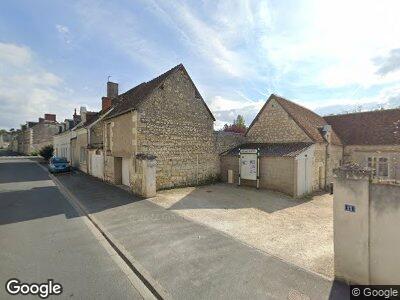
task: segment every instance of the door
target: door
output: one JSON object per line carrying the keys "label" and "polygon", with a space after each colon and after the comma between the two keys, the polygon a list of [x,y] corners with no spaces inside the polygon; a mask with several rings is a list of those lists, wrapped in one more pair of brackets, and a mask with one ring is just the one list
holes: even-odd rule
{"label": "door", "polygon": [[127,158],[122,158],[122,183],[123,185],[130,186],[130,174],[129,169],[131,159]]}
{"label": "door", "polygon": [[297,161],[298,166],[297,179],[297,196],[300,196],[307,193],[307,169],[306,158],[304,157],[299,157],[299,159]]}

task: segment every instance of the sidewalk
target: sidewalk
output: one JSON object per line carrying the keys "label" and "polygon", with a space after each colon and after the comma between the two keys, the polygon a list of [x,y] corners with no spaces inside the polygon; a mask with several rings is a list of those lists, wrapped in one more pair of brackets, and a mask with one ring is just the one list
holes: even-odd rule
{"label": "sidewalk", "polygon": [[188,220],[149,201],[137,198],[121,189],[80,173],[56,177],[78,200],[100,227],[142,273],[165,298],[182,299],[192,298],[197,299],[302,299],[349,299],[348,287],[342,283],[333,282],[254,249],[218,231]]}

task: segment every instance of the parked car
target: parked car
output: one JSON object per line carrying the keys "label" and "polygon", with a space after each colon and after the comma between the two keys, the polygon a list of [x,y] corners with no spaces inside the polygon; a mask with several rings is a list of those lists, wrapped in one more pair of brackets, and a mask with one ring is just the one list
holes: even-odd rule
{"label": "parked car", "polygon": [[48,168],[50,173],[67,172],[69,172],[71,169],[70,165],[67,160],[66,158],[53,156],[49,161],[49,163]]}

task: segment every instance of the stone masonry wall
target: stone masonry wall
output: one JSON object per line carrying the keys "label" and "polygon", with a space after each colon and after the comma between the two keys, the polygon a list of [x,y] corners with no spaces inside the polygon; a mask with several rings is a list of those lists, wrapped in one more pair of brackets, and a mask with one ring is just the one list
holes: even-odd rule
{"label": "stone masonry wall", "polygon": [[94,126],[90,128],[90,146],[96,148],[102,148],[103,146],[103,126],[102,122],[99,122],[94,125]]}
{"label": "stone masonry wall", "polygon": [[333,170],[339,167],[340,166],[343,159],[343,148],[342,146],[334,145],[330,144],[328,147],[327,169],[327,183],[328,185],[333,182]]}
{"label": "stone masonry wall", "polygon": [[139,109],[138,126],[138,153],[156,155],[157,169],[156,177],[157,183],[157,189],[194,185],[216,179],[219,173],[219,160],[215,145],[213,130],[213,120],[202,101],[196,97],[195,89],[189,77],[182,71],[177,71],[168,77],[163,86],[154,92],[151,98],[142,103]]}
{"label": "stone masonry wall", "polygon": [[219,154],[220,154],[224,152],[242,144],[246,142],[247,138],[242,134],[235,133],[231,132],[217,131],[215,132],[214,133],[217,152]]}
{"label": "stone masonry wall", "polygon": [[53,145],[53,136],[58,133],[59,129],[59,128],[58,124],[54,123],[39,123],[33,127],[32,128],[32,151],[38,151],[45,146],[49,145]]}
{"label": "stone masonry wall", "polygon": [[247,134],[248,142],[271,143],[305,142],[313,142],[279,104],[273,99],[271,99],[261,113],[259,117],[252,126]]}
{"label": "stone masonry wall", "polygon": [[383,157],[388,159],[389,169],[389,175],[387,179],[400,180],[400,145],[353,145],[349,146],[345,146],[344,151],[344,162],[353,162],[365,167],[367,167],[367,161],[368,157]]}
{"label": "stone masonry wall", "polygon": [[313,189],[314,191],[318,190],[325,189],[325,165],[326,149],[326,145],[321,143],[317,143],[315,144],[314,157],[314,166],[313,171],[314,169],[313,180]]}
{"label": "stone masonry wall", "polygon": [[[260,162],[260,188],[268,189],[282,192],[291,196],[294,196],[296,191],[296,179],[295,160],[291,157],[261,157]],[[232,170],[233,174],[234,184],[238,184],[239,166],[239,157],[231,155],[221,155],[221,179],[224,183],[228,181],[228,170]],[[256,186],[256,182],[252,181],[242,180],[241,184],[244,185]]]}

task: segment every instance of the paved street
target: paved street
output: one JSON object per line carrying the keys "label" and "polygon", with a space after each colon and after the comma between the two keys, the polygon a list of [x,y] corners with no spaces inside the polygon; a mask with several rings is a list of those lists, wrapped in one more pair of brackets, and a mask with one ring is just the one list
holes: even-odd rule
{"label": "paved street", "polygon": [[76,211],[60,192],[46,172],[35,163],[26,159],[8,159],[0,158],[0,280],[1,284],[0,299],[39,299],[36,297],[9,296],[4,289],[7,279],[16,278],[24,282],[33,283],[40,283],[52,278],[63,286],[63,294],[56,299],[142,299],[139,294],[120,267],[85,222],[84,217],[80,217]]}

